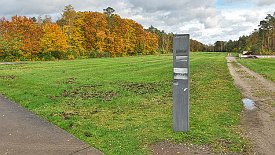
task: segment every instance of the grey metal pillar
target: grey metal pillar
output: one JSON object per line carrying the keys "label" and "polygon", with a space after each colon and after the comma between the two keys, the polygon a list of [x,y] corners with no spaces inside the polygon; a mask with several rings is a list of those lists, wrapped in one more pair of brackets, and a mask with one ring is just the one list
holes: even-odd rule
{"label": "grey metal pillar", "polygon": [[187,132],[189,129],[189,71],[190,69],[189,64],[190,42],[190,38],[189,34],[179,34],[181,35],[176,35],[173,39],[173,71],[174,75],[173,88],[173,127],[174,131],[183,131]]}

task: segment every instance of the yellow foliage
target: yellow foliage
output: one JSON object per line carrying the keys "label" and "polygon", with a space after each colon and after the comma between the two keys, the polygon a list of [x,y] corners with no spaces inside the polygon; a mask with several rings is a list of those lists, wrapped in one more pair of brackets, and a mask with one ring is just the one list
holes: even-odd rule
{"label": "yellow foliage", "polygon": [[43,36],[41,39],[41,45],[44,52],[57,51],[63,52],[65,53],[67,51],[68,47],[67,39],[66,35],[65,35],[57,24],[49,23],[48,23],[43,26],[43,31],[44,35]]}

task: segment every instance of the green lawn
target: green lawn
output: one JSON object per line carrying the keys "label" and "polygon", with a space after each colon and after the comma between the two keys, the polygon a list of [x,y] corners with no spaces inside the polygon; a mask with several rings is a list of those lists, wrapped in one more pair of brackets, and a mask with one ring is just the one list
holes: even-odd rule
{"label": "green lawn", "polygon": [[0,92],[35,113],[64,129],[89,144],[108,154],[148,154],[150,145],[161,141],[168,140],[172,142],[178,142],[209,145],[216,152],[243,152],[246,148],[246,141],[240,136],[239,121],[242,108],[240,92],[234,86],[226,65],[225,54],[221,53],[191,53],[191,82],[190,133],[175,133],[172,129],[172,55],[108,58],[50,62],[31,62],[27,64],[11,65],[0,65]]}
{"label": "green lawn", "polygon": [[246,66],[252,70],[256,72],[273,81],[275,81],[275,59],[270,58],[268,59],[238,59],[238,61],[242,64]]}

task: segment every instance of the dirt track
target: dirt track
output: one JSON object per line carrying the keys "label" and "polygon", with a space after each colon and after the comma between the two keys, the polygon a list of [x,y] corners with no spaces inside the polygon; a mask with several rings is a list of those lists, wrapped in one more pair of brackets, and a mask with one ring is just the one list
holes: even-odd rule
{"label": "dirt track", "polygon": [[250,70],[239,63],[238,63],[234,57],[227,57],[227,62],[229,70],[231,74],[234,79],[236,85],[241,91],[244,97],[244,98],[248,98],[254,100],[256,109],[252,110],[244,110],[242,118],[242,125],[246,131],[246,135],[250,139],[253,146],[253,153],[256,154],[275,155],[275,109],[274,105],[272,106],[275,102],[275,83],[271,82],[272,81],[267,80],[260,75]]}

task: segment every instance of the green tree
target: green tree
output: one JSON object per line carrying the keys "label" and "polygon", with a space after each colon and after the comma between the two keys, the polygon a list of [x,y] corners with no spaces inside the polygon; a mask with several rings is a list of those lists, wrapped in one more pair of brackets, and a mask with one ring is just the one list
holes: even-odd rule
{"label": "green tree", "polygon": [[103,9],[104,14],[105,14],[109,17],[111,17],[115,11],[112,7],[108,7],[105,9]]}
{"label": "green tree", "polygon": [[107,9],[103,9],[104,14],[107,16],[108,26],[109,32],[112,32],[113,22],[114,24],[114,17],[113,19],[115,10],[113,8],[109,7],[105,8]]}

